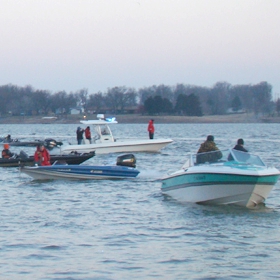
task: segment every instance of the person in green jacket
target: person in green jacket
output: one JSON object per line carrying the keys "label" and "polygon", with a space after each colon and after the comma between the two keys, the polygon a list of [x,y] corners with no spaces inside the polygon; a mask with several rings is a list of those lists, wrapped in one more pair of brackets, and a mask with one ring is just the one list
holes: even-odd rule
{"label": "person in green jacket", "polygon": [[221,157],[222,159],[222,154],[218,147],[216,145],[214,141],[214,136],[210,135],[208,135],[206,141],[201,144],[199,149],[197,153],[197,163],[213,162],[217,162]]}

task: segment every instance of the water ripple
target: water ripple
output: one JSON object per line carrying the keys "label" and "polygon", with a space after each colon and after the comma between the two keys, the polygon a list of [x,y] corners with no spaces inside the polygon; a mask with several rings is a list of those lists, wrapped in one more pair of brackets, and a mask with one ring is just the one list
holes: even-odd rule
{"label": "water ripple", "polygon": [[[180,203],[168,196],[162,194],[160,190],[160,178],[166,174],[176,170],[184,163],[186,154],[197,150],[207,134],[214,134],[217,143],[221,149],[234,145],[237,138],[244,137],[247,147],[261,155],[266,163],[280,167],[279,138],[280,125],[246,124],[232,124],[227,126],[218,124],[189,124],[163,125],[157,124],[156,129],[156,136],[174,138],[174,142],[157,154],[143,153],[137,154],[137,167],[141,172],[137,180],[111,181],[32,181],[29,177],[19,173],[18,169],[4,167],[1,171],[1,179],[0,264],[0,279],[154,279],[278,279],[280,272],[279,263],[280,239],[279,234],[280,210],[280,190],[278,182],[265,203],[253,209],[234,206],[213,206],[188,203]],[[10,130],[27,135],[37,132],[36,137],[40,135],[56,135],[68,140],[75,133],[76,125],[8,125],[0,125],[3,132]],[[121,125],[121,130],[113,131],[118,138],[136,135],[147,137],[146,125]],[[115,155],[100,155],[90,160],[91,163],[115,162]],[[34,148],[27,148],[29,153],[33,152]]]}

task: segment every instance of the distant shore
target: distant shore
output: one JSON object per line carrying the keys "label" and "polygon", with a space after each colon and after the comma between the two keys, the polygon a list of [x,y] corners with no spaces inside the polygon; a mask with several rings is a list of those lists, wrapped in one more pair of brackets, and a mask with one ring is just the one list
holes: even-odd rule
{"label": "distant shore", "polygon": [[[132,114],[122,115],[114,115],[119,123],[148,123],[149,119],[154,119],[156,123],[217,123],[280,123],[280,118],[258,118],[253,114],[247,114],[246,113],[242,114],[218,115],[210,116],[194,117],[186,116],[149,116]],[[96,115],[87,115],[86,117],[83,115],[69,115],[65,117],[59,117],[53,120],[51,119],[43,119],[42,116],[18,116],[4,117],[0,118],[0,124],[45,124],[49,123],[66,124],[78,124],[83,119],[96,119]]]}

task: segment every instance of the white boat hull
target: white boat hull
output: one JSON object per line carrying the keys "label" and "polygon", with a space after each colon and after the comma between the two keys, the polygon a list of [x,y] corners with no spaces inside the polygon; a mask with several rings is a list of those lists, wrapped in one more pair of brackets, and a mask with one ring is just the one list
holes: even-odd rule
{"label": "white boat hull", "polygon": [[172,143],[174,141],[170,139],[153,139],[151,140],[140,140],[122,141],[99,143],[88,144],[76,145],[69,145],[61,147],[61,154],[68,154],[72,152],[72,151],[76,151],[80,153],[87,153],[94,150],[96,154],[101,154],[129,152],[158,152],[164,147],[168,144]]}
{"label": "white boat hull", "polygon": [[254,207],[258,204],[264,202],[273,188],[273,185],[256,185],[236,184],[232,185],[226,184],[222,184],[220,185],[212,185],[194,186],[186,188],[180,188],[172,190],[166,191],[166,193],[163,189],[163,193],[170,195],[173,198],[181,202],[187,202],[209,204],[233,204],[250,208]]}

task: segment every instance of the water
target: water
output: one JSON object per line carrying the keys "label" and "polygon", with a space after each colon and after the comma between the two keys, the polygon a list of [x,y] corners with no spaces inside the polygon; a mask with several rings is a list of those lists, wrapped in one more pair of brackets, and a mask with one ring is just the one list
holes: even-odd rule
{"label": "water", "polygon": [[[279,181],[264,204],[256,211],[234,206],[207,206],[188,203],[182,204],[161,193],[159,178],[164,175],[181,167],[187,153],[196,151],[208,134],[213,134],[219,148],[224,149],[233,146],[238,138],[245,138],[245,147],[261,156],[265,162],[280,168],[280,124],[156,124],[155,137],[173,138],[174,142],[157,154],[143,153],[136,154],[137,160],[137,167],[141,172],[137,180],[111,181],[34,181],[25,174],[20,174],[16,168],[1,168],[0,243],[0,279],[243,279],[279,279],[280,271],[279,263],[280,239],[279,228],[280,212]],[[0,125],[2,137],[9,133],[14,137],[22,136],[28,139],[52,137],[58,140],[75,142],[75,132],[77,125],[58,125]],[[120,124],[111,128],[117,138],[138,136],[148,138],[147,124]],[[117,155],[98,155],[84,164],[114,163]],[[13,152],[23,149],[29,154],[34,153],[34,148],[14,147]]]}

